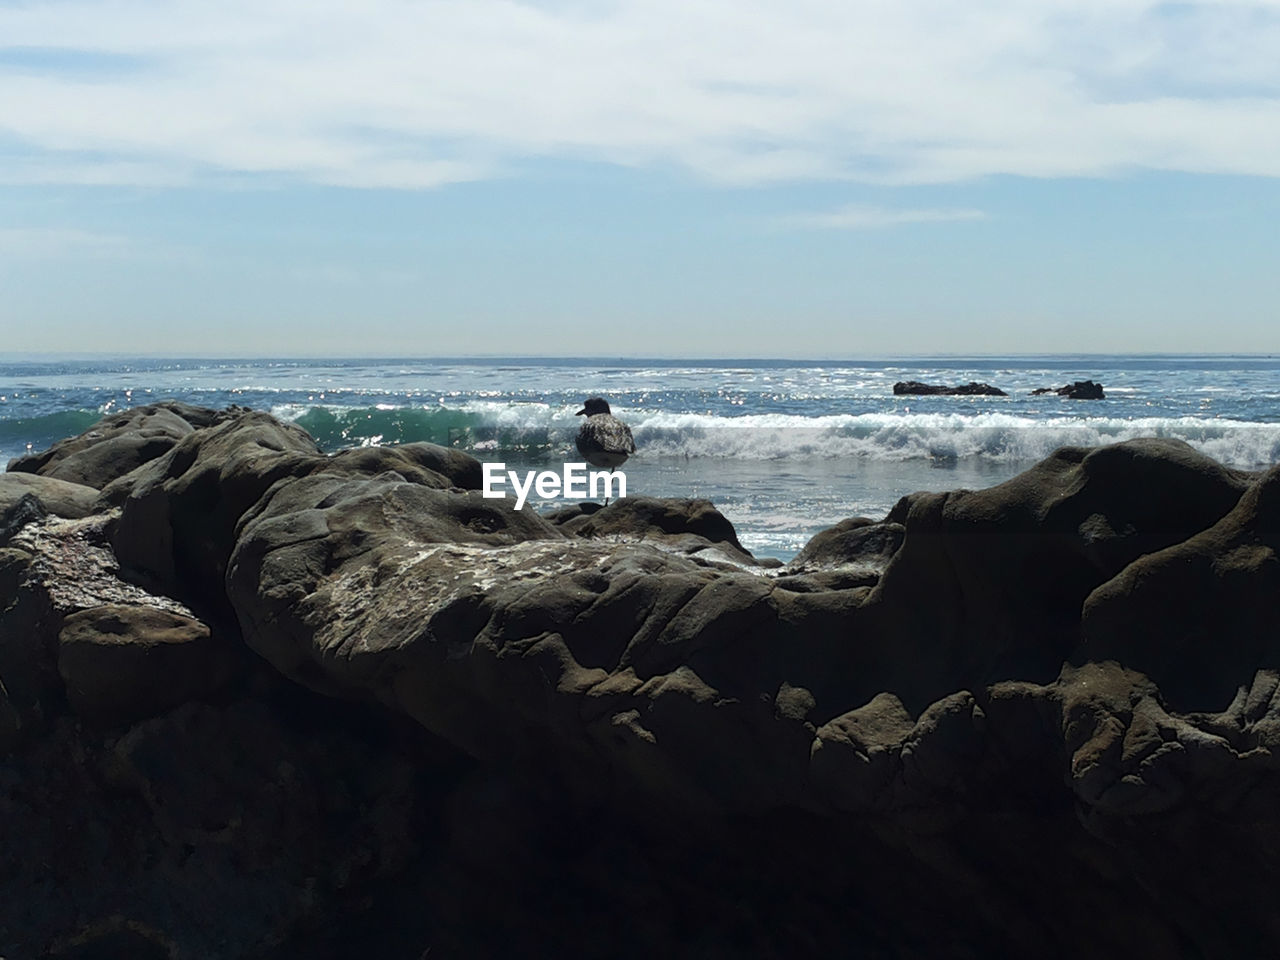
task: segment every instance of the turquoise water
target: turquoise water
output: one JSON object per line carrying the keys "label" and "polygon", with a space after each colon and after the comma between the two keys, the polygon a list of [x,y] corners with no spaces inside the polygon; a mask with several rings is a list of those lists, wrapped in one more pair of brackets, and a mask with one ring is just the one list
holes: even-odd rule
{"label": "turquoise water", "polygon": [[[1280,462],[1280,359],[1269,357],[1049,356],[990,358],[917,358],[859,361],[555,359],[297,360],[64,359],[0,361],[0,462],[86,429],[103,414],[165,398],[218,408],[234,404],[265,410],[304,426],[325,449],[426,440],[458,447],[514,469],[555,469],[576,457],[574,412],[588,395],[603,395],[632,427],[640,450],[625,466],[629,494],[709,497],[737,525],[743,544],[759,554],[788,558],[816,531],[850,515],[882,516],[900,496],[913,490],[987,486],[1013,475],[1063,445],[1094,445],[1140,436],[1176,437],[1233,466],[1256,470]],[[1009,397],[895,397],[891,385],[900,379],[952,384],[982,380],[1006,390]],[[1101,381],[1108,397],[1101,401],[1073,401],[1029,392],[1080,379]]]}

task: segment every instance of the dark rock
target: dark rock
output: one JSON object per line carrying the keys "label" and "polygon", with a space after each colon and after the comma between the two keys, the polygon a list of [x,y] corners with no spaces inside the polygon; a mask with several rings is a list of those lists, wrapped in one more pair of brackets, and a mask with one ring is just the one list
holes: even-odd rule
{"label": "dark rock", "polygon": [[1167,702],[1182,711],[1218,711],[1227,707],[1240,684],[1260,670],[1280,670],[1280,633],[1276,629],[1275,598],[1280,596],[1280,468],[1274,468],[1251,486],[1229,513],[1203,531],[1147,553],[1091,592],[1082,611],[1083,640],[1077,656],[1091,660],[1115,659],[1152,677]]}
{"label": "dark rock", "polygon": [[929,706],[915,721],[896,697],[884,692],[863,707],[833,719],[818,730],[812,748],[812,774],[819,789],[825,791],[835,807],[852,812],[891,811],[915,830],[930,832],[953,825],[964,817],[965,781],[972,779],[986,745],[985,715],[969,691],[960,691]]}
{"label": "dark rock", "polygon": [[905,528],[899,523],[877,522],[861,516],[844,520],[834,526],[815,535],[788,565],[790,570],[808,570],[856,565],[877,573],[881,572],[902,544]]}
{"label": "dark rock", "polygon": [[875,807],[883,796],[887,801],[891,779],[901,773],[901,747],[915,726],[914,720],[896,696],[884,691],[867,704],[833,719],[817,730],[812,747],[811,771],[818,788],[828,795],[830,802],[838,808],[850,811],[863,811]]}
{"label": "dark rock", "polygon": [[0,516],[0,546],[8,543],[16,533],[28,524],[46,518],[48,514],[40,500],[32,494],[26,493],[10,503]]}
{"label": "dark rock", "polygon": [[[421,904],[395,903],[394,886],[431,846],[442,812],[416,767],[434,765],[435,775],[448,780],[448,769],[387,724],[369,720],[331,701],[324,705],[277,695],[265,700],[238,700],[222,706],[194,703],[138,724],[116,739],[83,734],[67,720],[21,755],[0,764],[0,808],[8,826],[0,850],[0,950],[7,957],[200,957],[214,959],[291,956],[332,957],[358,955],[358,945],[290,953],[282,945],[310,929],[358,928],[370,912],[370,896],[396,904],[399,918],[381,916],[360,945],[373,956],[416,958],[431,945]],[[410,932],[412,950],[397,942],[396,926]]]}
{"label": "dark rock", "polygon": [[976,689],[1000,679],[1050,680],[1077,645],[1083,601],[1095,589],[1144,554],[1175,544],[1214,524],[1234,507],[1251,478],[1227,469],[1177,440],[1145,439],[1092,450],[1066,448],[1014,479],[986,490],[915,494],[898,503],[887,520],[905,525],[905,539],[860,613],[860,623],[874,635],[899,637],[894,679],[886,686],[916,710],[955,689]]}
{"label": "dark rock", "polygon": [[149,606],[100,606],[73,614],[65,619],[60,633],[57,664],[71,709],[79,716],[99,724],[122,725],[150,717],[190,701],[207,699],[227,684],[240,661],[238,647],[222,638],[213,637],[208,626],[198,620]]}
{"label": "dark rock", "polygon": [[[955,692],[1018,676],[1049,683],[1077,643],[1081,605],[1092,590],[1140,556],[1194,534],[1228,513],[1250,481],[1172,441],[1137,441],[1095,451],[1065,450],[1021,477],[988,491],[919,495],[904,500],[885,523],[849,522],[818,542],[810,556],[837,569],[869,556],[883,573],[876,581],[791,583],[688,560],[621,538],[638,530],[663,530],[662,502],[640,500],[557,516],[558,524],[494,521],[481,532],[448,526],[462,494],[320,475],[286,484],[247,515],[227,581],[247,641],[283,672],[321,691],[391,702],[449,741],[496,763],[534,756],[580,790],[604,776],[602,762],[655,801],[700,810],[752,809],[801,800],[792,728],[752,705],[776,702],[781,690],[803,690],[808,712],[833,716],[888,689],[920,715]],[[725,751],[747,743],[776,745],[749,762],[751,777],[725,772]],[[551,535],[553,530],[585,531],[598,535],[570,544]],[[857,623],[858,645],[842,643],[849,622]],[[412,495],[415,508],[389,507]]]}
{"label": "dark rock", "polygon": [[33,555],[25,550],[0,547],[0,758],[16,745],[28,730],[41,730],[60,692],[53,641],[57,621],[46,593],[40,588],[32,569]]}
{"label": "dark rock", "polygon": [[106,510],[122,507],[124,503],[132,493],[135,486],[141,481],[150,477],[152,461],[148,461],[107,483],[100,491],[95,506],[99,510]]}
{"label": "dark rock", "polygon": [[[279,482],[313,477],[327,493],[339,490],[345,477],[359,485],[370,478],[386,483],[405,482],[417,489],[479,488],[479,462],[459,452],[425,443],[344,451],[327,458],[303,430],[261,413],[234,409],[210,427],[192,434],[132,480],[113,545],[122,565],[134,576],[167,594],[180,597],[219,618],[229,615],[222,582],[241,518]],[[457,524],[474,529],[507,522],[504,514],[486,501],[459,508]],[[298,488],[309,492],[317,488],[314,483]],[[440,502],[463,503],[445,498]]]}
{"label": "dark rock", "polygon": [[7,688],[0,688],[0,757],[4,757],[18,744],[23,725],[23,719],[17,706],[11,701]]}
{"label": "dark rock", "polygon": [[[119,567],[110,548],[109,532],[118,520],[118,513],[108,512],[74,520],[51,518],[24,527],[12,540],[10,545],[30,555],[33,561],[23,582],[39,591],[50,606],[58,622],[76,612],[105,605],[151,606],[188,617],[192,612],[174,600],[150,594],[136,585],[121,579]],[[50,649],[56,649],[56,629],[49,635]]]}
{"label": "dark rock", "polygon": [[[331,588],[348,592],[357,583],[390,582],[389,570],[397,565],[444,560],[450,582],[467,582],[474,571],[470,560],[484,561],[484,547],[497,547],[532,540],[562,541],[563,535],[534,511],[516,511],[507,499],[484,499],[478,492],[438,490],[388,477],[356,478],[320,473],[281,485],[245,515],[229,581],[234,607],[250,644],[280,667],[291,676],[310,656],[309,639],[315,623],[313,614],[302,617],[294,605],[340,568],[351,582],[336,581]],[[397,631],[426,620],[426,610],[400,612],[384,625]],[[237,594],[237,584],[247,579],[249,595]],[[418,596],[418,586],[404,586]]]}
{"label": "dark rock", "polygon": [[865,591],[876,584],[879,579],[879,573],[872,569],[850,565],[833,568],[794,573],[787,569],[780,570],[775,582],[776,589],[802,593],[820,593],[830,591],[840,591],[861,589]]}
{"label": "dark rock", "polygon": [[114,514],[96,514],[73,520],[50,518],[24,526],[11,540],[9,550],[0,549],[0,680],[26,734],[41,731],[66,707],[66,690],[58,672],[59,636],[65,622],[81,611],[111,606],[136,607],[139,616],[159,615],[188,620],[192,612],[173,600],[152,595],[118,577],[118,567],[108,545],[107,530],[116,518]]}
{"label": "dark rock", "polygon": [[163,455],[181,439],[196,429],[209,426],[219,417],[218,412],[171,401],[135,408],[105,417],[93,428],[80,436],[60,441],[46,451],[11,460],[7,469],[12,472],[33,473],[99,489],[143,464]]}
{"label": "dark rock", "polygon": [[7,543],[25,525],[51,515],[69,518],[82,518],[95,510],[98,492],[93,488],[53,478],[24,473],[2,473],[0,477],[0,545]]}
{"label": "dark rock", "polygon": [[91,487],[54,478],[27,473],[8,472],[0,474],[0,515],[7,516],[16,509],[19,502],[30,497],[38,506],[38,512],[42,515],[51,515],[74,519],[86,516],[94,510],[99,491]]}
{"label": "dark rock", "polygon": [[468,490],[481,490],[483,480],[481,462],[460,451],[430,443],[420,442],[391,447],[365,447],[339,451],[315,469],[328,473],[375,476],[386,472],[393,472],[402,479],[424,485],[444,489],[455,487]]}
{"label": "dark rock", "polygon": [[567,533],[586,538],[608,537],[660,541],[684,552],[696,552],[707,549],[708,545],[717,545],[735,560],[754,562],[749,552],[742,547],[730,522],[709,501],[694,499],[659,499],[647,497],[629,497],[616,500],[602,508],[592,502],[561,509],[547,518]]}
{"label": "dark rock", "polygon": [[783,565],[775,582],[779,590],[807,593],[870,588],[878,582],[888,563],[901,544],[905,532],[901,524],[876,522],[864,517],[847,519],[815,535],[790,563]]}
{"label": "dark rock", "polygon": [[1059,388],[1044,387],[1033,390],[1032,395],[1054,394],[1063,397],[1073,399],[1104,399],[1103,385],[1090,380],[1085,381],[1077,381]]}
{"label": "dark rock", "polygon": [[952,386],[929,384],[916,381],[895,382],[893,389],[894,395],[964,395],[1007,396],[1007,392],[986,383],[971,382],[967,384]]}
{"label": "dark rock", "polygon": [[[131,480],[121,513],[28,522],[0,554],[0,749],[0,818],[12,828],[0,852],[0,955],[71,955],[78,948],[206,957],[496,955],[518,943],[521,956],[845,956],[851,942],[871,957],[1267,956],[1280,937],[1280,662],[1277,623],[1280,467],[1261,477],[1229,470],[1176,441],[1142,440],[1091,450],[1068,448],[991,490],[910,494],[880,523],[855,518],[821,533],[782,571],[751,564],[726,520],[706,502],[637,498],[539,515],[478,495],[473,462],[434,447],[318,453],[305,436],[262,415],[235,410],[190,435]],[[138,619],[182,625],[193,651],[205,640],[189,609],[118,580],[106,531],[130,569],[222,611],[263,661],[223,685],[126,660],[141,648],[104,642],[105,607],[149,607]],[[83,713],[108,705],[117,722],[167,709],[108,736],[63,714],[48,673],[60,650],[84,652],[63,693]],[[427,731],[421,751],[406,748],[408,719]],[[83,675],[97,683],[88,699],[70,684]]]}
{"label": "dark rock", "polygon": [[[703,504],[622,501],[591,514],[591,521],[616,516],[619,530],[648,531],[651,539],[639,543],[602,536],[565,538],[560,529],[534,514],[468,493],[436,491],[394,482],[358,484],[322,475],[284,485],[247,515],[228,572],[228,590],[246,642],[287,675],[323,692],[390,702],[440,735],[479,757],[566,777],[589,796],[609,781],[608,764],[616,764],[643,787],[629,807],[681,802],[703,810],[723,803],[757,809],[780,790],[790,794],[802,783],[808,734],[802,721],[776,718],[772,705],[784,679],[762,670],[758,651],[782,630],[769,581],[716,560],[682,556],[667,547],[665,537],[697,537],[689,527],[729,536],[718,513]],[[820,689],[831,678],[800,669],[788,679],[791,688]],[[765,754],[795,771],[792,779],[775,780],[760,755],[761,743],[775,743]],[[726,735],[689,738],[681,732],[689,722]],[[803,661],[808,642],[801,640],[790,654]],[[464,519],[481,512],[490,519],[477,527]]]}
{"label": "dark rock", "polygon": [[156,590],[197,605],[216,617],[223,615],[225,601],[222,583],[227,559],[234,544],[234,532],[239,519],[278,479],[306,475],[326,460],[303,430],[280,422],[266,414],[242,410],[184,438],[136,480],[125,502],[112,544],[119,561],[130,574]]}

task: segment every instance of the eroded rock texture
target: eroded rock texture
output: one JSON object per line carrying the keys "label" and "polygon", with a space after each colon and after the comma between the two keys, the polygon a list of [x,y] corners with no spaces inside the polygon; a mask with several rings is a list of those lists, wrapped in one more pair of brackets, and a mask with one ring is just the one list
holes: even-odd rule
{"label": "eroded rock texture", "polygon": [[[75,469],[103,491],[86,517],[30,516],[0,551],[0,816],[13,836],[0,850],[0,955],[191,957],[489,956],[694,957],[1229,957],[1270,955],[1280,943],[1280,616],[1280,468],[1260,476],[1228,470],[1175,441],[1142,440],[1094,450],[1069,448],[991,490],[907,495],[884,520],[853,518],[819,535],[785,568],[756,563],[711,503],[636,499],[542,516],[481,495],[476,461],[427,444],[322,455],[301,431],[249,410],[183,412],[164,405],[28,460],[44,471],[112,442],[129,452],[128,471]],[[151,457],[128,429],[153,430],[158,417],[173,430]]]}
{"label": "eroded rock texture", "polygon": [[101,489],[165,452],[194,430],[211,425],[221,415],[216,411],[171,401],[137,408],[110,415],[84,434],[58,442],[46,451],[13,459],[8,465],[8,471],[36,474]]}

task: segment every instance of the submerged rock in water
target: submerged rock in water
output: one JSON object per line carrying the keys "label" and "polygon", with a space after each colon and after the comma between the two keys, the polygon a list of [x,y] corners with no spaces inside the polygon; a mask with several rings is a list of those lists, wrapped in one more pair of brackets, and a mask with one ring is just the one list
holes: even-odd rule
{"label": "submerged rock in water", "polygon": [[258,413],[234,409],[208,417],[115,488],[121,507],[76,520],[31,516],[0,558],[0,807],[14,841],[0,848],[0,955],[70,956],[123,944],[142,955],[219,957],[488,955],[834,957],[855,941],[876,957],[1263,955],[1280,937],[1273,904],[1280,891],[1280,643],[1276,474],[1232,471],[1177,441],[1146,439],[1094,449],[1067,448],[996,488],[906,495],[883,521],[855,517],[821,533],[782,570],[756,564],[709,502],[636,498],[539,515],[480,495],[478,463],[458,452],[421,444],[321,454],[303,432]]}
{"label": "submerged rock in water", "polygon": [[895,382],[893,389],[894,395],[966,395],[1007,396],[1006,392],[989,384],[975,382],[954,386],[928,384],[916,381]]}
{"label": "submerged rock in water", "polygon": [[1089,380],[1084,381],[1077,381],[1058,388],[1044,387],[1031,391],[1032,395],[1052,394],[1071,399],[1105,399],[1102,384]]}

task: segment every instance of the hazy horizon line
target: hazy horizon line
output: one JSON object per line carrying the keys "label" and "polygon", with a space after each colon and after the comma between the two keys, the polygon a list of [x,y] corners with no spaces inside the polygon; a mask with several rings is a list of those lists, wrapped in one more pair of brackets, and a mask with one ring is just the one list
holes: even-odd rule
{"label": "hazy horizon line", "polygon": [[1246,352],[1236,351],[1148,351],[1130,352],[1014,351],[994,353],[961,352],[913,353],[878,352],[855,355],[722,355],[614,353],[609,354],[507,353],[466,353],[403,355],[360,355],[335,353],[295,354],[251,353],[90,352],[12,351],[3,359],[9,362],[58,362],[108,360],[230,361],[239,362],[312,362],[335,361],[350,363],[465,362],[470,361],[499,362],[545,361],[576,362],[647,362],[752,363],[775,362],[816,363],[911,360],[1084,359],[1141,358],[1275,359],[1280,355],[1273,351]]}

